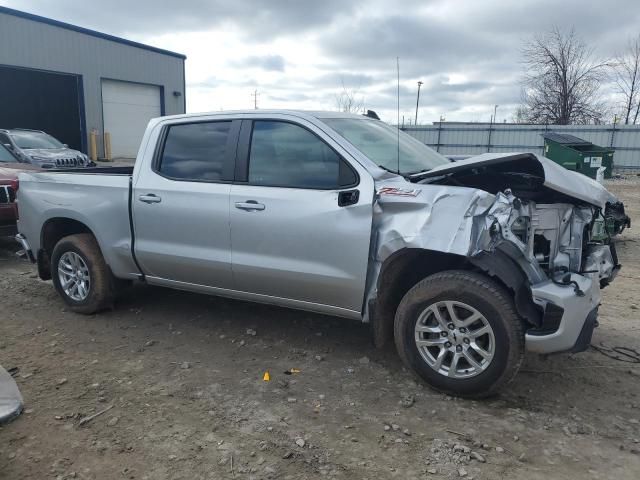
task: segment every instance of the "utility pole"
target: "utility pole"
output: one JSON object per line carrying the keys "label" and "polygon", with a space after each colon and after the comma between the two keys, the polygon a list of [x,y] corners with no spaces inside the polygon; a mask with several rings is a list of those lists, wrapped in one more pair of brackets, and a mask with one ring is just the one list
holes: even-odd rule
{"label": "utility pole", "polygon": [[420,94],[420,90],[421,86],[423,83],[422,81],[418,81],[417,84],[418,84],[417,97],[416,106],[415,121],[415,125],[417,125],[418,115],[419,102]]}
{"label": "utility pole", "polygon": [[497,109],[499,106],[500,105],[494,105],[494,109],[493,122],[491,123],[497,123],[497,119],[496,115]]}
{"label": "utility pole", "polygon": [[257,99],[259,95],[258,90],[257,92],[257,88],[251,95],[254,99],[254,109],[257,110],[258,108],[257,103]]}

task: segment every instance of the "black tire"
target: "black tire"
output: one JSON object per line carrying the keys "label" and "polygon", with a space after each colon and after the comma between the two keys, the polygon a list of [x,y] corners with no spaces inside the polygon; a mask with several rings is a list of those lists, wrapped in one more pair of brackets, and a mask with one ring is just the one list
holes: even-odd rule
{"label": "black tire", "polygon": [[[85,314],[91,314],[104,309],[112,307],[114,298],[113,291],[113,281],[112,276],[99,247],[93,235],[86,233],[65,236],[55,245],[51,258],[51,270],[53,283],[58,293],[73,312]],[[60,259],[66,252],[74,252],[80,256],[88,268],[89,274],[89,289],[86,298],[81,301],[71,298],[63,289],[60,281],[58,269]]]}
{"label": "black tire", "polygon": [[[496,393],[514,378],[520,367],[524,357],[524,335],[522,322],[516,313],[512,297],[503,287],[484,275],[466,271],[445,271],[427,277],[414,286],[403,298],[397,310],[394,325],[394,336],[397,349],[404,364],[433,388],[442,392],[463,397],[478,398],[489,396]],[[495,340],[493,357],[482,372],[467,378],[451,378],[433,369],[421,355],[416,344],[416,335],[415,328],[422,312],[430,306],[438,302],[447,300],[461,302],[475,309],[484,316],[493,331]]]}

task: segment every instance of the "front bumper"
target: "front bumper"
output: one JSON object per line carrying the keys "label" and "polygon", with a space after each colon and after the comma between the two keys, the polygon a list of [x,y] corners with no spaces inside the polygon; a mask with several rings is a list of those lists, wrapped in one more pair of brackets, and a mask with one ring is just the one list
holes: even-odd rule
{"label": "front bumper", "polygon": [[597,323],[597,309],[600,303],[600,283],[596,274],[587,276],[572,273],[571,280],[576,282],[584,295],[579,297],[573,285],[558,285],[549,280],[531,287],[534,302],[544,307],[546,312],[555,312],[558,320],[542,329],[530,329],[525,335],[525,342],[527,350],[538,353],[545,354],[573,351],[581,351],[587,348],[590,343],[592,333]]}

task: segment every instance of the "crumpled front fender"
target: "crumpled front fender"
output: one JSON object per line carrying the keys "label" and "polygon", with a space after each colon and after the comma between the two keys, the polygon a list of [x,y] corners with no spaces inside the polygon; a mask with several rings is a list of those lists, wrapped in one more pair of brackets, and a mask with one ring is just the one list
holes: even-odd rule
{"label": "crumpled front fender", "polygon": [[387,193],[379,196],[374,205],[374,225],[375,247],[373,251],[376,261],[382,262],[396,251],[405,248],[418,248],[467,256],[475,247],[475,238],[486,213],[495,202],[495,196],[481,190],[462,187],[438,186],[424,186],[416,191],[415,196],[406,196]]}
{"label": "crumpled front fender", "polygon": [[378,189],[378,194],[374,207],[374,224],[370,264],[363,321],[370,321],[380,285],[379,278],[386,261],[401,250],[424,251],[431,255],[437,255],[441,266],[443,256],[450,255],[452,269],[460,265],[460,259],[467,261],[490,275],[496,276],[514,289],[517,307],[520,314],[534,324],[539,323],[539,313],[532,304],[529,290],[521,287],[529,282],[536,283],[545,277],[535,262],[531,262],[523,253],[515,238],[511,238],[506,227],[513,215],[515,197],[501,193],[494,195],[481,190],[464,187],[421,185],[417,188],[407,188],[405,183],[391,189],[386,181],[384,188]]}

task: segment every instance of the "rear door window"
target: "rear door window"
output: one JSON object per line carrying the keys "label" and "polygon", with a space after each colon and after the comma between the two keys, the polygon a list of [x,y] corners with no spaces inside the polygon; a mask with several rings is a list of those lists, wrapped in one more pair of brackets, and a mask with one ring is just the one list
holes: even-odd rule
{"label": "rear door window", "polygon": [[205,181],[215,182],[223,179],[223,171],[229,157],[231,121],[218,121],[171,125],[168,130],[157,170],[161,174],[167,177],[178,180]]}

